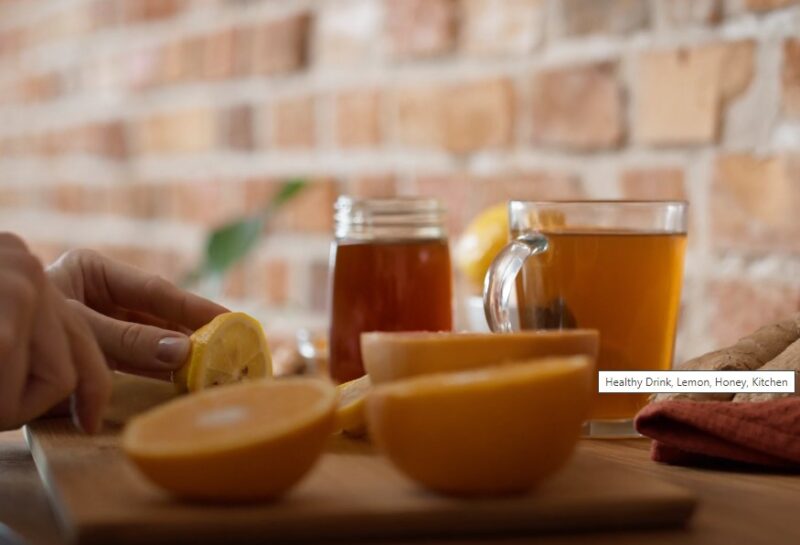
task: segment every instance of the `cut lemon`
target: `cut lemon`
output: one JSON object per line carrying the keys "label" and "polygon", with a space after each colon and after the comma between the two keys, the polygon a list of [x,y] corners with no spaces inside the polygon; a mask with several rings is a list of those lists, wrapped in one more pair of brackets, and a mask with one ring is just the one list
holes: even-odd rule
{"label": "cut lemon", "polygon": [[178,387],[192,392],[215,386],[272,376],[271,355],[259,321],[244,313],[232,312],[219,315],[210,322],[197,330],[190,337],[192,345],[190,355],[186,364],[174,374],[173,380]]}
{"label": "cut lemon", "polygon": [[576,444],[592,398],[592,360],[585,355],[518,362],[479,370],[421,376],[374,387],[366,397],[366,415],[371,438],[399,470],[412,479],[435,491],[456,495],[495,495],[525,492],[555,472],[567,462]]}
{"label": "cut lemon", "polygon": [[342,384],[337,387],[339,394],[338,406],[336,412],[336,429],[352,437],[362,437],[366,435],[367,431],[364,410],[365,398],[371,387],[371,381],[367,375]]}
{"label": "cut lemon", "polygon": [[333,428],[337,395],[336,388],[328,381],[306,378],[288,378],[277,380],[261,380],[207,391],[175,400],[134,418],[124,430],[122,444],[123,451],[151,481],[180,497],[208,500],[234,500],[238,501],[272,499],[284,493],[304,476],[321,454],[326,440]]}

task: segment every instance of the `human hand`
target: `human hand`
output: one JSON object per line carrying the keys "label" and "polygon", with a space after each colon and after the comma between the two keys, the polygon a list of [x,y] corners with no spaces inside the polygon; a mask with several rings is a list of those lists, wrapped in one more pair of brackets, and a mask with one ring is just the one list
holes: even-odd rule
{"label": "human hand", "polygon": [[162,278],[105,257],[91,250],[72,250],[63,255],[47,269],[47,276],[69,300],[71,307],[87,321],[110,365],[121,370],[165,378],[173,370],[180,367],[188,358],[190,343],[187,335],[227,309],[208,300],[180,289]]}
{"label": "human hand", "polygon": [[65,298],[50,282],[37,258],[31,254],[23,241],[14,235],[0,232],[0,429],[13,429],[43,414],[52,407],[72,396],[72,411],[77,424],[86,431],[91,433],[99,429],[102,411],[110,396],[110,376],[102,354],[88,325],[70,309]]}

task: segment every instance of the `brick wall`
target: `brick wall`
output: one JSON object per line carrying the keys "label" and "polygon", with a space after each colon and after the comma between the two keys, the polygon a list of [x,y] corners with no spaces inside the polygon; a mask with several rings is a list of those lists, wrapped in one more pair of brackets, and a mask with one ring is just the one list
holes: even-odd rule
{"label": "brick wall", "polygon": [[447,201],[453,235],[480,208],[502,198],[687,198],[691,203],[691,235],[680,342],[682,356],[728,341],[761,323],[797,309],[800,304],[800,2],[793,0],[167,0],[0,0],[0,228],[21,232],[46,261],[72,246],[91,246],[176,280],[198,260],[207,228],[260,206],[288,177],[305,176],[314,183],[278,217],[253,258],[230,274],[221,288],[226,302],[257,312],[275,332],[288,332],[299,324],[323,327],[331,203],[341,191],[360,195],[429,194]]}

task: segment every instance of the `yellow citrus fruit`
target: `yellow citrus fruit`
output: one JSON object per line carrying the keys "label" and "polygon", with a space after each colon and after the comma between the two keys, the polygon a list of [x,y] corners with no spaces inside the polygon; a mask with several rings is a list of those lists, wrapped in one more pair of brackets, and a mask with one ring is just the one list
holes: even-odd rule
{"label": "yellow citrus fruit", "polygon": [[356,379],[342,384],[337,387],[339,394],[339,398],[336,413],[336,429],[352,437],[362,437],[366,435],[367,431],[364,410],[364,403],[366,395],[371,388],[371,382],[369,377],[366,375]]}
{"label": "yellow citrus fruit", "polygon": [[584,355],[519,362],[478,370],[421,376],[374,387],[367,396],[366,413],[371,439],[404,474],[432,490],[451,495],[496,495],[526,492],[567,463],[576,444],[592,398],[592,361]]}
{"label": "yellow citrus fruit", "polygon": [[509,231],[507,209],[507,204],[498,204],[483,211],[468,225],[456,243],[454,253],[454,260],[457,266],[468,279],[478,286],[482,286],[486,272],[494,258],[508,241]]}
{"label": "yellow citrus fruit", "polygon": [[397,332],[370,332],[361,335],[361,347],[364,366],[374,385],[420,375],[467,370],[496,365],[505,362],[557,356],[585,355],[595,360],[598,350],[598,331],[585,329],[548,330],[507,333]]}
{"label": "yellow citrus fruit", "polygon": [[193,333],[190,338],[192,347],[187,363],[173,375],[173,380],[178,387],[193,392],[213,386],[239,382],[272,376],[271,355],[261,325],[256,319],[244,313],[238,312],[220,314],[210,322]]}
{"label": "yellow citrus fruit", "polygon": [[333,429],[337,390],[329,381],[307,378],[289,378],[277,380],[261,380],[203,391],[198,394],[177,399],[134,418],[123,431],[122,449],[143,474],[153,482],[178,496],[191,499],[244,501],[270,499],[280,496],[303,477],[322,453],[326,440]]}

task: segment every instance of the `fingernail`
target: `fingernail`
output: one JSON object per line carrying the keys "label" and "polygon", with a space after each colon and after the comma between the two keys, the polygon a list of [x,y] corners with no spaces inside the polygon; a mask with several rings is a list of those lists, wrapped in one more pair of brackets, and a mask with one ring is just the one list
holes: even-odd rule
{"label": "fingernail", "polygon": [[70,413],[73,424],[80,432],[85,432],[79,414],[77,399],[75,395],[71,395],[70,398]]}
{"label": "fingernail", "polygon": [[166,337],[159,340],[157,351],[157,358],[163,363],[171,368],[179,367],[185,362],[188,356],[190,348],[190,342],[188,338],[184,337]]}

